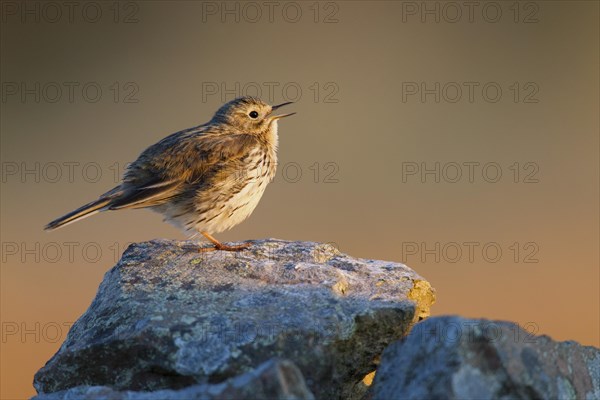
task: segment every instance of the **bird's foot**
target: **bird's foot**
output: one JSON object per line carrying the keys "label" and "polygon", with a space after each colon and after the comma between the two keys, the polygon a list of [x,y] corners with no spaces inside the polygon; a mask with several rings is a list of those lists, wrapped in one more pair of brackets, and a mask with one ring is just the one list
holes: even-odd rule
{"label": "bird's foot", "polygon": [[245,243],[241,245],[233,246],[226,245],[220,242],[207,232],[202,231],[201,234],[207,238],[212,244],[213,242],[214,247],[204,248],[199,249],[200,252],[207,252],[219,250],[226,251],[241,251],[250,247],[251,243]]}
{"label": "bird's foot", "polygon": [[217,243],[219,244],[216,244],[212,247],[201,248],[200,247],[199,252],[208,252],[220,250],[225,251],[241,251],[246,249],[250,247],[252,243],[245,243],[241,245],[231,246],[221,243]]}

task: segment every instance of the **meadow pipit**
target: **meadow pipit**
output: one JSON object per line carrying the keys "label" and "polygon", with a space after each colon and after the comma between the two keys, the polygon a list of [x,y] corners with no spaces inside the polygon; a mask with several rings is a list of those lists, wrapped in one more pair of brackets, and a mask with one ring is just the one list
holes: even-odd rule
{"label": "meadow pipit", "polygon": [[238,246],[229,246],[218,241],[211,235],[227,230],[246,219],[256,207],[267,185],[276,173],[278,137],[278,119],[295,114],[272,115],[273,111],[291,102],[271,106],[255,97],[241,97],[227,103],[220,108],[208,123],[174,133],[149,147],[132,163],[128,166],[121,184],[102,195],[98,199],[75,210],[49,223],[44,229],[52,230],[102,211],[126,209],[147,208],[162,214],[165,220],[189,233],[200,233],[215,246],[204,250],[241,250],[248,247],[249,243]]}

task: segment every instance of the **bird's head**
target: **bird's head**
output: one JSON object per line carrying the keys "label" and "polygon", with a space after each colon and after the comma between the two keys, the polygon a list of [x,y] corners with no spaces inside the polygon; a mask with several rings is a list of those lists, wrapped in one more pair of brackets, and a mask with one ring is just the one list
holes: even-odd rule
{"label": "bird's head", "polygon": [[275,106],[271,106],[260,99],[249,96],[245,96],[233,100],[223,105],[215,114],[212,121],[217,123],[224,124],[240,133],[255,134],[261,134],[277,128],[277,120],[289,116],[296,114],[292,113],[276,115],[272,113],[281,107],[293,103],[291,102],[283,103]]}

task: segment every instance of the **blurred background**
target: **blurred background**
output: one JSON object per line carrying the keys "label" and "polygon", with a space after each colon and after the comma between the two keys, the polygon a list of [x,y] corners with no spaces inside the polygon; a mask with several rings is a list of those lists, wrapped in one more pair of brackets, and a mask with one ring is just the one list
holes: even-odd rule
{"label": "blurred background", "polygon": [[116,185],[125,166],[145,148],[170,133],[205,122],[221,104],[240,95],[257,95],[271,103],[296,101],[289,109],[299,114],[280,123],[279,172],[249,220],[217,238],[225,241],[264,238],[329,242],[353,256],[405,262],[425,278],[438,290],[432,313],[511,320],[533,333],[599,346],[599,3],[584,1],[521,2],[438,2],[344,1],[322,2],[102,1],[82,2],[2,1],[1,6],[1,318],[2,322],[0,396],[3,400],[33,396],[32,375],[56,352],[71,325],[88,308],[105,273],[115,264],[128,243],[160,238],[186,239],[184,235],[147,210],[106,213],[50,233],[42,231],[43,224],[91,200]]}

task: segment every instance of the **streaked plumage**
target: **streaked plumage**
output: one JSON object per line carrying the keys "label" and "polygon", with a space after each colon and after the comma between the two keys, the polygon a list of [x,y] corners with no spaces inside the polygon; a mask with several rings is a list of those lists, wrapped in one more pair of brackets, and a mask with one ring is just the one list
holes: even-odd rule
{"label": "streaked plumage", "polygon": [[121,184],[104,194],[98,199],[48,224],[44,229],[55,229],[101,211],[137,208],[149,208],[164,215],[165,220],[190,233],[200,232],[216,244],[217,248],[238,250],[221,244],[209,234],[222,232],[240,223],[250,215],[258,203],[268,183],[273,179],[276,170],[278,137],[277,119],[293,114],[273,116],[272,111],[288,103],[272,107],[254,97],[241,97],[222,106],[208,123],[172,134],[146,149],[126,170]]}

